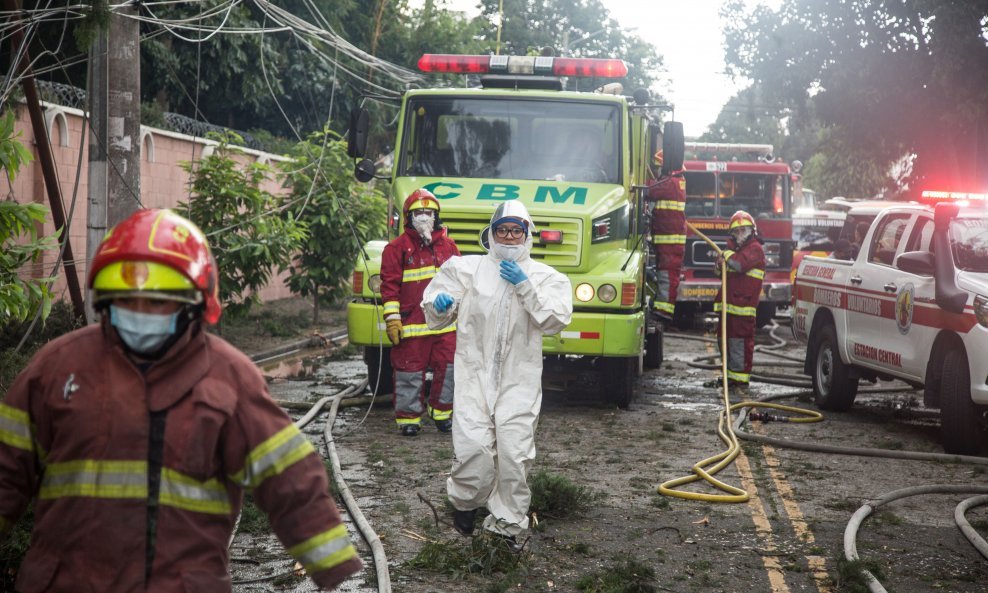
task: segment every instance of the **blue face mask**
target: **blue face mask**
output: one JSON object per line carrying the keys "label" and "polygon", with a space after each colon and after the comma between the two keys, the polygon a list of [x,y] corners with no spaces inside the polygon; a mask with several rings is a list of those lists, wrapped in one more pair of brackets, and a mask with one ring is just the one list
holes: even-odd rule
{"label": "blue face mask", "polygon": [[116,329],[118,334],[124,343],[134,352],[141,354],[151,354],[159,350],[162,346],[176,331],[179,312],[166,315],[135,312],[121,307],[110,305],[110,322]]}

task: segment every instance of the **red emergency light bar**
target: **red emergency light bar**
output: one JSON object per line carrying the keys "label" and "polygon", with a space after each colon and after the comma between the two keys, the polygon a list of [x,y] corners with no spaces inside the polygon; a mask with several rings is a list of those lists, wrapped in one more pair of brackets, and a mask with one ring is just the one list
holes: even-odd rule
{"label": "red emergency light bar", "polygon": [[424,72],[471,74],[505,74],[584,77],[621,78],[626,76],[628,72],[627,66],[621,59],[571,58],[536,56],[464,55],[440,54],[424,54],[418,62],[419,69]]}
{"label": "red emergency light bar", "polygon": [[988,194],[980,193],[954,192],[948,191],[924,190],[921,194],[922,199],[927,200],[988,200]]}

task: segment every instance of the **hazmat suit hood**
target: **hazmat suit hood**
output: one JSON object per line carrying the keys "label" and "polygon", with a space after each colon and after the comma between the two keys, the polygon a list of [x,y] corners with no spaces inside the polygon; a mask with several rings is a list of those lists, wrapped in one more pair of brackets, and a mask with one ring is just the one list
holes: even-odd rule
{"label": "hazmat suit hood", "polygon": [[[494,258],[500,260],[522,261],[529,258],[533,245],[534,223],[525,206],[517,201],[508,201],[500,204],[496,209],[490,220],[489,245],[489,253]],[[494,229],[501,224],[508,222],[515,222],[526,229],[525,241],[518,245],[506,245],[495,242]]]}

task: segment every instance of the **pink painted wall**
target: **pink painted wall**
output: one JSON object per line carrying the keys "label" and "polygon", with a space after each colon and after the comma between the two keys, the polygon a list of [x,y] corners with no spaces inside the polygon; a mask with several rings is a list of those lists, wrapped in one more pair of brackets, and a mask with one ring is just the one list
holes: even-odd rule
{"label": "pink painted wall", "polygon": [[[88,156],[89,134],[81,138],[83,119],[79,110],[44,104],[49,132],[66,218],[72,208],[74,186],[79,172],[78,189],[75,193],[75,205],[70,224],[70,242],[81,286],[85,291],[87,240],[88,196]],[[173,208],[180,201],[189,199],[189,175],[179,166],[179,162],[200,159],[204,151],[211,151],[216,142],[158,129],[141,126],[141,202],[144,207]],[[28,111],[24,105],[18,107],[16,129],[20,134],[19,140],[31,151],[35,159],[22,168],[12,185],[2,188],[7,198],[22,203],[34,202],[50,207]],[[274,277],[271,283],[259,293],[266,301],[292,296],[280,277]],[[57,250],[51,250],[31,272],[35,276],[50,274],[57,260]],[[240,160],[245,163],[251,160],[271,161],[284,160],[282,156],[246,149]],[[62,267],[53,288],[58,298],[69,299]],[[272,179],[262,186],[273,194],[284,191],[276,180]],[[50,236],[55,230],[50,217],[43,230],[44,236]],[[80,161],[80,140],[82,144],[81,172],[77,165]]]}

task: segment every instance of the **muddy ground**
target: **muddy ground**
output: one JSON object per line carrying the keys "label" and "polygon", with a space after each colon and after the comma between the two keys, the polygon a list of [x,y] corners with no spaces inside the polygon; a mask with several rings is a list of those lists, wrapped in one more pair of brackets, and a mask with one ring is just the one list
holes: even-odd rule
{"label": "muddy ground", "polygon": [[[450,529],[444,487],[453,454],[449,437],[428,425],[415,439],[398,436],[389,405],[343,408],[333,430],[347,484],[384,544],[393,591],[406,593],[520,591],[615,592],[679,591],[729,592],[864,591],[860,565],[873,570],[889,592],[988,593],[988,562],[964,539],[954,522],[954,506],[970,495],[938,494],[910,497],[881,507],[862,523],[856,542],[862,563],[844,563],[843,538],[850,517],[861,505],[900,488],[934,484],[988,486],[988,465],[918,461],[812,452],[742,440],[742,453],[716,477],[751,494],[749,503],[725,503],[658,495],[658,484],[690,473],[691,466],[726,449],[716,432],[720,392],[703,385],[717,373],[691,367],[687,362],[713,351],[708,343],[671,337],[666,340],[666,364],[642,375],[634,403],[625,411],[602,404],[591,376],[575,376],[572,385],[546,384],[533,474],[560,476],[586,491],[589,508],[573,517],[540,516],[521,555],[503,557],[493,543],[462,538]],[[793,441],[873,448],[880,451],[938,451],[939,420],[922,406],[919,392],[906,391],[890,394],[861,394],[849,413],[827,413],[821,423],[750,422],[742,430]],[[315,351],[298,363],[266,366],[275,398],[313,402],[363,378],[363,365],[357,352],[344,350],[331,355]],[[311,583],[291,575],[292,563],[270,538],[239,535],[233,546],[236,591],[312,591]],[[354,531],[354,536],[369,568],[342,590],[376,592],[370,552]],[[752,398],[775,394],[793,394],[780,402],[814,409],[795,388],[764,384],[754,387]],[[800,379],[796,368],[778,365],[779,358],[757,355],[758,371]],[[988,506],[969,510],[967,518],[984,537],[988,532]],[[322,446],[322,418],[305,429],[314,442]],[[721,494],[703,482],[682,488],[699,494]],[[800,348],[789,344],[786,354],[801,356]],[[759,343],[770,344],[769,335],[759,334]],[[436,524],[433,506],[443,523]]]}

